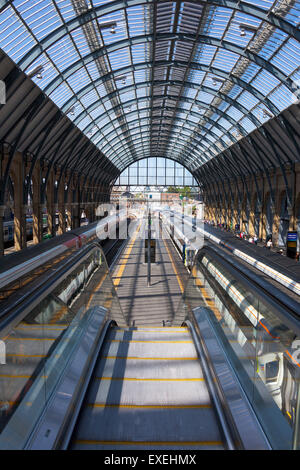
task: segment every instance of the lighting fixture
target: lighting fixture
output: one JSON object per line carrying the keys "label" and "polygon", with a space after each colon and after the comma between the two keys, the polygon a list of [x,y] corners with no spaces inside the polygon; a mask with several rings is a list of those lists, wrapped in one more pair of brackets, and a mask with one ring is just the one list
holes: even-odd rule
{"label": "lighting fixture", "polygon": [[75,106],[71,106],[66,112],[66,114],[76,115],[75,114]]}
{"label": "lighting fixture", "polygon": [[218,82],[219,83],[224,83],[224,79],[221,79],[216,77],[212,77],[211,79],[213,82],[213,86],[216,86]]}
{"label": "lighting fixture", "polygon": [[218,82],[223,83],[224,81],[224,79],[216,78],[218,77],[214,77],[212,78],[213,82],[213,85],[216,85],[217,83]]}
{"label": "lighting fixture", "polygon": [[120,81],[123,83],[121,84],[126,84],[126,82],[127,76],[118,76],[120,77],[116,77],[115,80],[116,81]]}
{"label": "lighting fixture", "polygon": [[273,116],[267,109],[263,109],[263,117],[266,118],[268,117],[273,118]]}
{"label": "lighting fixture", "polygon": [[113,21],[110,21],[108,22],[99,23],[99,26],[100,30],[105,29],[109,29],[110,27],[110,33],[115,35],[116,31],[117,22]]}
{"label": "lighting fixture", "polygon": [[241,24],[239,25],[240,31],[240,36],[245,36],[247,31],[254,34],[257,30],[259,28],[246,24]]}
{"label": "lighting fixture", "polygon": [[44,70],[44,68],[41,64],[34,69],[27,75],[31,78],[34,78],[36,75],[36,78],[41,79],[43,78],[42,73]]}

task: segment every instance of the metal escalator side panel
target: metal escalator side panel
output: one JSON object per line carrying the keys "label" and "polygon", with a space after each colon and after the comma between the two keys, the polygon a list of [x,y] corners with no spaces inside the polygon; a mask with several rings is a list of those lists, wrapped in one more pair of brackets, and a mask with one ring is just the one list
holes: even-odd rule
{"label": "metal escalator side panel", "polygon": [[106,308],[100,307],[97,308],[93,308],[90,317],[80,338],[74,345],[74,350],[59,380],[50,400],[25,447],[25,449],[36,450],[49,450],[58,448],[66,439],[66,434],[70,434],[70,427],[79,411],[81,401],[83,398],[87,384],[90,378],[97,355],[111,321],[106,322],[107,314]]}
{"label": "metal escalator side panel", "polygon": [[212,376],[219,402],[221,403],[223,413],[233,440],[234,445],[246,450],[271,450],[271,446],[251,406],[249,401],[229,363],[224,350],[221,346],[217,333],[212,322],[213,314],[207,307],[198,307],[193,310],[195,320],[193,326],[200,341],[207,365]]}

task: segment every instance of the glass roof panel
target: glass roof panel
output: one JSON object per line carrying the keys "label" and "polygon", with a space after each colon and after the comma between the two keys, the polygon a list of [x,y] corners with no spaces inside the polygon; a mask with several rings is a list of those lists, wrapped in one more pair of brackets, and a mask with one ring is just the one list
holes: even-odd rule
{"label": "glass roof panel", "polygon": [[300,54],[299,31],[300,0],[249,0],[220,6],[209,2],[160,1],[114,0],[7,0],[0,10],[0,46],[68,116],[101,149],[107,149],[107,155],[121,171],[126,162],[138,160],[141,154],[170,157],[173,151],[176,158],[195,163],[189,155],[192,148],[202,148],[201,162],[205,162],[239,138],[241,129],[247,134],[297,100],[300,84]]}

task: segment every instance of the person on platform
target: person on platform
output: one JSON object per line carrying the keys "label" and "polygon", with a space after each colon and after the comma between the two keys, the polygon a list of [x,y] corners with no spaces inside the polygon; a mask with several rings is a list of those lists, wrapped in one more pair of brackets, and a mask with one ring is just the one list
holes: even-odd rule
{"label": "person on platform", "polygon": [[273,248],[272,247],[272,240],[270,239],[269,238],[266,244],[266,247],[269,249]]}

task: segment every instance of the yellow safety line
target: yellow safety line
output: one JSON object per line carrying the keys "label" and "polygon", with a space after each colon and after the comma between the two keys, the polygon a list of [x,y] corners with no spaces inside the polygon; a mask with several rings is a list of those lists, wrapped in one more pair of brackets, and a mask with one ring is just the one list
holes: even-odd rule
{"label": "yellow safety line", "polygon": [[103,356],[100,358],[105,359],[116,359],[135,360],[181,360],[179,361],[186,360],[198,360],[198,358],[196,357],[150,357],[142,357],[116,356]]}
{"label": "yellow safety line", "polygon": [[166,404],[162,405],[144,405],[122,404],[117,404],[95,403],[89,403],[85,406],[95,408],[119,408],[140,409],[138,408],[147,409],[208,409],[212,408],[212,406],[207,404],[196,405],[170,405]]}
{"label": "yellow safety line", "polygon": [[169,249],[163,237],[163,242],[165,246],[169,256],[174,271],[180,288],[182,293],[184,292],[184,288],[179,275],[176,267],[173,261],[173,257],[172,257]]}
{"label": "yellow safety line", "polygon": [[174,329],[178,330],[178,332],[186,331],[189,329],[186,327],[176,327],[172,326],[164,327],[154,326],[148,327],[140,325],[137,327],[120,327],[114,328],[115,332],[116,330],[129,331],[133,331],[152,330],[156,332],[157,332],[158,329],[165,332],[168,332],[169,329]]}
{"label": "yellow safety line", "polygon": [[66,305],[62,305],[64,306],[61,306],[49,322],[50,325],[54,324],[62,319],[65,314],[68,313],[68,309]]}
{"label": "yellow safety line", "polygon": [[99,282],[94,290],[94,291],[90,296],[87,306],[86,310],[88,310],[89,309],[93,298],[96,292],[99,290],[107,276],[104,272]]}
{"label": "yellow safety line", "polygon": [[153,340],[155,341],[151,340],[109,340],[109,342],[117,342],[122,343],[120,342],[129,343],[152,343],[154,344],[159,343],[157,344],[163,343],[161,344],[170,343],[178,343],[182,344],[193,343],[193,341],[175,341]]}
{"label": "yellow safety line", "polygon": [[67,325],[64,327],[59,327],[61,328],[55,327],[51,327],[51,325],[48,327],[44,325],[40,325],[42,326],[33,326],[23,327],[19,326],[15,327],[16,330],[20,330],[18,329],[25,330],[41,330],[57,331],[61,331],[65,329],[66,329]]}
{"label": "yellow safety line", "polygon": [[[0,378],[24,378],[28,379],[31,378],[31,375],[16,375],[4,374],[0,374]],[[48,376],[41,376],[41,378],[48,378]]]}
{"label": "yellow safety line", "polygon": [[7,354],[7,357],[29,357],[27,358],[32,357],[47,357],[47,355],[41,355],[37,354],[35,355],[17,354]]}
{"label": "yellow safety line", "polygon": [[[1,405],[5,404],[9,404],[11,406],[16,404],[20,404],[21,402],[21,400],[12,401],[8,400],[7,401],[3,400],[4,401],[0,401],[0,405],[3,404]],[[32,402],[25,402],[25,405],[28,406],[32,406]]]}
{"label": "yellow safety line", "polygon": [[217,319],[220,320],[223,318],[220,313],[218,309],[216,307],[214,301],[211,300],[211,297],[206,289],[199,279],[198,279],[195,267],[194,267],[192,273],[195,280],[195,282],[196,286],[200,289],[205,302],[208,306],[214,313]]}
{"label": "yellow safety line", "polygon": [[95,380],[110,380],[115,381],[113,380],[120,381],[180,381],[184,382],[188,381],[192,381],[195,382],[200,381],[204,381],[204,378],[141,378],[121,377],[95,377]]}
{"label": "yellow safety line", "polygon": [[141,227],[142,221],[141,221],[137,229],[136,230],[134,235],[129,245],[128,246],[122,262],[119,267],[119,269],[115,279],[114,280],[114,285],[116,289],[118,287],[120,282],[128,260],[131,252],[136,240],[139,231]]}
{"label": "yellow safety line", "polygon": [[89,440],[85,440],[81,439],[79,440],[75,440],[76,444],[83,445],[128,445],[130,446],[135,445],[142,446],[140,445],[149,446],[168,446],[172,445],[177,446],[205,446],[212,445],[219,446],[223,445],[222,441],[111,441]]}
{"label": "yellow safety line", "polygon": [[[52,341],[54,342],[56,338],[17,338],[12,336],[7,338],[7,341],[13,341],[11,340],[22,341]],[[68,341],[68,339],[63,340],[66,341]]]}

